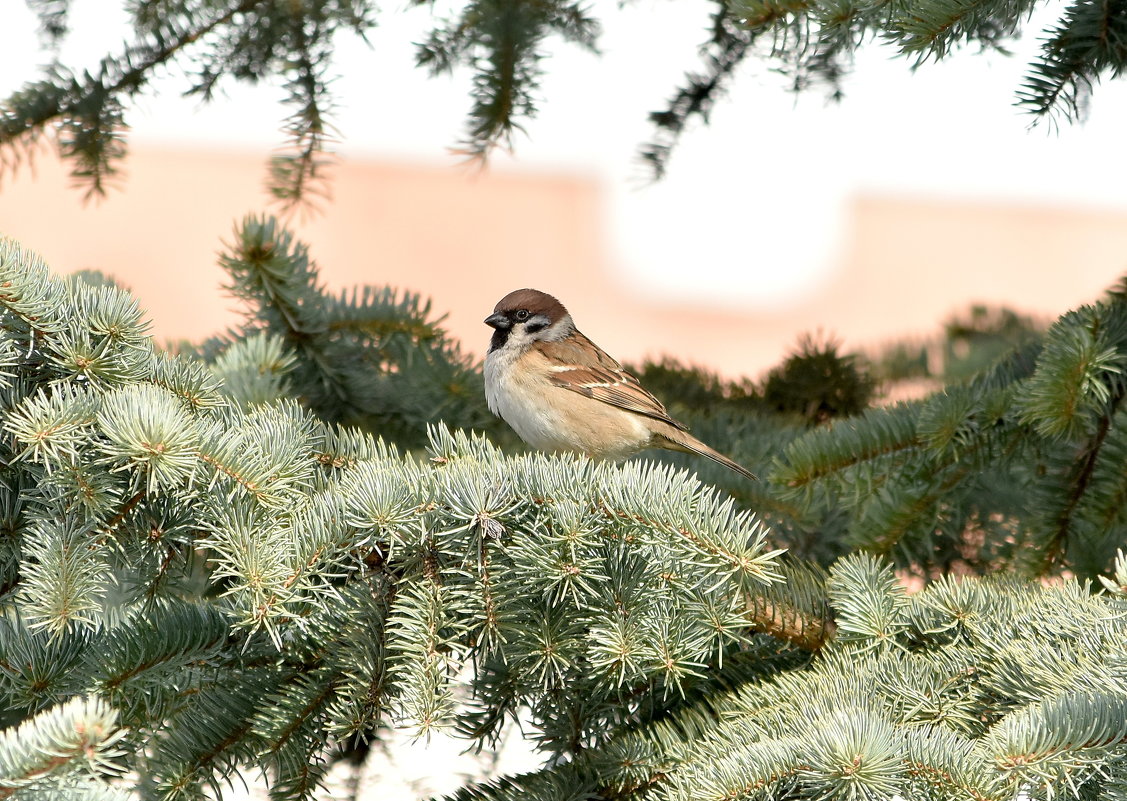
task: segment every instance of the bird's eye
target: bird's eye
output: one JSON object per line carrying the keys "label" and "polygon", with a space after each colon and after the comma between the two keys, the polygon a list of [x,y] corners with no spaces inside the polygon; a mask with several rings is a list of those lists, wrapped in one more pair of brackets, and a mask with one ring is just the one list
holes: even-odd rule
{"label": "bird's eye", "polygon": [[529,315],[529,311],[525,309],[521,309],[516,311],[514,315],[515,319],[519,322],[522,322],[528,319]]}

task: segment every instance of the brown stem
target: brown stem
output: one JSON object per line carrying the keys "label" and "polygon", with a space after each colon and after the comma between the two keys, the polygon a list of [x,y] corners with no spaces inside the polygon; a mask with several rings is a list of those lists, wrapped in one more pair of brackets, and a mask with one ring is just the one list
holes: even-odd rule
{"label": "brown stem", "polygon": [[1100,418],[1097,430],[1086,447],[1080,467],[1071,486],[1065,506],[1057,517],[1055,531],[1045,550],[1039,574],[1044,577],[1060,558],[1071,527],[1071,520],[1077,506],[1088,488],[1102,446],[1111,428],[1111,419],[1116,413],[1124,397],[1124,392],[1119,392],[1114,397],[1106,413]]}
{"label": "brown stem", "polygon": [[769,598],[763,595],[753,595],[748,592],[745,596],[747,615],[751,620],[753,630],[764,633],[808,651],[817,651],[831,639],[836,631],[836,624],[828,614],[819,616]]}

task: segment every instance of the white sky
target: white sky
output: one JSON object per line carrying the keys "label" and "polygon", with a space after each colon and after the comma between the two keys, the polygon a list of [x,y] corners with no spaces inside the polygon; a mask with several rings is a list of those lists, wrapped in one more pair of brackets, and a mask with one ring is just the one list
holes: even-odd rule
{"label": "white sky", "polygon": [[[1088,123],[1054,132],[1048,124],[1029,131],[1029,117],[1012,104],[1041,27],[1059,13],[1057,0],[1033,18],[1027,41],[1014,43],[1015,57],[967,52],[913,72],[886,47],[870,47],[862,52],[842,104],[828,106],[817,91],[797,98],[783,90],[761,61],[745,64],[730,94],[714,112],[711,125],[686,132],[662,183],[646,184],[636,149],[652,135],[645,114],[661,108],[686,71],[698,69],[697,45],[704,41],[710,4],[639,0],[622,9],[612,0],[594,0],[605,22],[599,57],[560,44],[547,63],[539,116],[527,124],[528,136],[517,139],[515,156],[495,158],[495,169],[529,168],[578,170],[598,178],[607,187],[608,245],[622,279],[654,295],[725,304],[744,309],[783,304],[833,269],[844,202],[859,190],[1127,209],[1127,89],[1121,80],[1097,88]],[[414,47],[431,19],[427,7],[406,10],[402,0],[384,10],[367,46],[349,36],[339,41],[336,90],[342,155],[458,163],[447,151],[463,132],[469,75],[431,80],[413,66]],[[170,140],[268,149],[281,144],[279,88],[227,85],[227,100],[205,107],[177,96],[185,84],[172,73],[160,96],[146,98],[127,117],[135,141]],[[72,34],[62,58],[70,66],[88,66],[128,34],[117,0],[73,0]],[[8,0],[0,26],[0,94],[38,76],[28,65],[47,60],[36,48],[35,19],[20,0]]]}

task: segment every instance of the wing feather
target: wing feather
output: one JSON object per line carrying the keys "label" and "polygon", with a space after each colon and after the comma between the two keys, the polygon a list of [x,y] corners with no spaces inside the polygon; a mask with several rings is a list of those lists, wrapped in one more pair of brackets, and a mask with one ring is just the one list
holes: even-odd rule
{"label": "wing feather", "polygon": [[687,427],[670,416],[663,404],[642,386],[636,378],[579,332],[575,331],[569,339],[544,342],[540,350],[547,361],[552,384],[610,405],[666,423],[680,430],[687,431]]}

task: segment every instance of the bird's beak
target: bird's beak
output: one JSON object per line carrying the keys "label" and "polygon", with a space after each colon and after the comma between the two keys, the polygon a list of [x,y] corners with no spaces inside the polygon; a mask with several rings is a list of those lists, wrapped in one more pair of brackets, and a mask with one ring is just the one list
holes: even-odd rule
{"label": "bird's beak", "polygon": [[511,322],[507,316],[496,311],[484,320],[485,324],[496,329],[506,329],[511,327]]}

